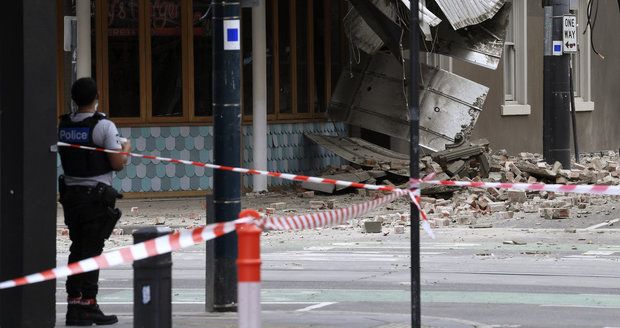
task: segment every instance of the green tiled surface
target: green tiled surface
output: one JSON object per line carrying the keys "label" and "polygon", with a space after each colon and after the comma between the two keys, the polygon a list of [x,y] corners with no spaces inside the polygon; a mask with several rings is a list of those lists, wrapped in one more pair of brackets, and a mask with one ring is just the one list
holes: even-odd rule
{"label": "green tiled surface", "polygon": [[[268,128],[268,169],[272,171],[316,175],[329,166],[338,166],[342,163],[340,158],[325,150],[304,137],[304,133],[338,134],[346,135],[345,125],[341,123],[322,122],[324,123],[304,123],[270,124]],[[120,133],[131,140],[135,152],[165,157],[213,163],[213,126],[181,126],[172,127],[121,128]],[[114,187],[123,192],[179,191],[192,190],[206,190],[212,188],[213,176],[212,170],[198,167],[161,163],[139,158],[132,158],[131,163],[122,171],[117,173],[113,182]],[[252,168],[252,126],[242,126],[242,167]],[[269,178],[269,184],[275,186],[292,183],[284,180]],[[243,176],[243,183],[246,188],[251,188],[253,179],[249,176]],[[58,158],[57,165],[59,175],[63,172]]]}

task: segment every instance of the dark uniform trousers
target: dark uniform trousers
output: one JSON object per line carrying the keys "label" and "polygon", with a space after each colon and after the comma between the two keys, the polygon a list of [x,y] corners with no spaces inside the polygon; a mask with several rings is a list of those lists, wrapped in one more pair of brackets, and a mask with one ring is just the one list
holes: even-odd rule
{"label": "dark uniform trousers", "polygon": [[[104,197],[104,193],[116,193],[113,188],[100,184],[96,187],[74,186],[66,186],[62,188],[60,200],[64,210],[65,222],[69,229],[69,236],[72,243],[70,247],[69,263],[75,262],[100,255],[103,250],[104,242],[110,235],[116,223],[120,217],[120,211],[115,208],[115,197]],[[69,298],[95,299],[98,292],[98,286],[99,270],[67,277],[66,288]]]}

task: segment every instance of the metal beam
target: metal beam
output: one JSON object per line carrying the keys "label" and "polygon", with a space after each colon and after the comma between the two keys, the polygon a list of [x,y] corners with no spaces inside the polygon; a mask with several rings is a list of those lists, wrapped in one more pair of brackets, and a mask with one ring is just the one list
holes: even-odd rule
{"label": "metal beam", "polygon": [[[240,77],[241,67],[241,57],[240,46],[241,40],[240,17],[240,1],[230,1],[212,0],[213,19],[213,99],[214,121],[214,160],[216,164],[237,167],[241,166],[241,154],[240,150],[241,134],[241,81]],[[237,273],[236,269],[237,247],[237,237],[235,233],[231,233],[217,239],[215,243],[214,310],[219,312],[236,311],[237,295]],[[241,207],[241,178],[238,173],[215,170],[214,175],[214,200],[215,218],[219,222],[236,220]]]}
{"label": "metal beam", "polygon": [[562,15],[569,14],[570,0],[549,0],[544,8],[545,12],[544,72],[543,91],[544,96],[543,103],[543,154],[546,162],[552,164],[559,161],[564,168],[570,168],[570,117],[569,66],[570,54],[553,55],[553,41],[563,41],[562,30]]}
{"label": "metal beam", "polygon": [[[410,11],[410,24],[411,28],[409,33],[410,55],[409,75],[408,80],[409,94],[408,105],[410,121],[410,175],[411,179],[419,179],[419,161],[420,139],[419,132],[420,120],[419,91],[417,82],[420,78],[419,59],[419,12],[417,9],[419,6],[419,1],[415,0],[411,2],[411,8],[415,9]],[[419,213],[415,205],[412,203],[410,208],[411,224],[411,303],[412,327],[417,328],[421,327],[421,302],[420,279],[420,242],[419,219]]]}

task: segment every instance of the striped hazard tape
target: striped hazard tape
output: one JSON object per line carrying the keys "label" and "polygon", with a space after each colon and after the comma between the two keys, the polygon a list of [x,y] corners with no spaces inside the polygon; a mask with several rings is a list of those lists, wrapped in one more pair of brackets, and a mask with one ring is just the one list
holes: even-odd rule
{"label": "striped hazard tape", "polygon": [[433,185],[453,186],[477,188],[490,188],[505,189],[529,191],[542,191],[566,193],[595,194],[593,195],[620,195],[620,186],[602,185],[576,185],[548,184],[536,183],[532,184],[524,183],[508,183],[486,182],[461,181],[441,180],[424,180],[423,183]]}
{"label": "striped hazard tape", "polygon": [[[295,181],[329,184],[363,189],[385,191],[393,192],[397,190],[405,190],[391,186],[383,186],[322,178],[284,173],[250,169],[217,165],[213,164],[154,156],[86,146],[58,142],[57,145],[63,147],[69,147],[81,149],[120,154],[128,156],[181,164],[190,165],[235,172],[252,175],[261,175]],[[609,195],[620,195],[620,186],[598,185],[569,185],[536,183],[532,184],[524,183],[507,183],[485,182],[462,181],[442,180],[432,180],[428,178],[423,180],[415,179],[411,179],[412,190],[419,189],[421,184],[452,186],[483,188],[491,188],[521,190],[532,191],[544,191],[588,194]]]}
{"label": "striped hazard tape", "polygon": [[119,154],[134,157],[173,163],[203,167],[220,170],[229,171],[252,175],[261,175],[295,181],[319,183],[337,185],[347,187],[384,191],[393,191],[399,189],[391,186],[383,186],[368,184],[364,184],[341,180],[337,180],[284,173],[234,167],[184,160],[147,155],[93,147],[58,142],[57,145],[61,147],[68,147],[94,151]]}
{"label": "striped hazard tape", "polygon": [[63,266],[18,278],[2,282],[0,282],[0,289],[4,289],[51,280],[78,274],[130,263],[139,260],[158,255],[167,253],[191,246],[199,243],[219,237],[235,230],[237,224],[251,222],[254,220],[251,216],[233,221],[213,224],[191,230],[184,230],[112,251],[100,255],[95,257],[86,259]]}
{"label": "striped hazard tape", "polygon": [[[264,218],[257,220],[253,215],[229,222],[213,224],[191,230],[184,230],[99,255],[99,256],[79,261],[71,264],[3,282],[0,282],[0,290],[64,277],[130,263],[139,260],[171,252],[219,237],[235,230],[238,224],[254,222],[266,229],[279,230],[295,230],[308,229],[340,224],[369,212],[400,197],[414,193],[408,191],[397,189],[394,193],[366,202],[328,211],[303,215],[289,216],[277,216]],[[434,239],[434,236],[429,224],[425,221],[422,226],[427,233]],[[417,200],[413,200],[419,206]]]}
{"label": "striped hazard tape", "polygon": [[429,236],[434,239],[435,236],[428,222],[426,215],[422,210],[419,203],[419,196],[415,196],[416,192],[403,190],[399,189],[395,189],[393,193],[377,199],[343,208],[300,215],[290,216],[275,216],[267,217],[264,222],[265,228],[275,230],[297,230],[312,229],[328,225],[334,225],[341,224],[349,220],[366,214],[398,198],[406,195],[410,195],[413,203],[416,205],[423,219],[422,223],[422,227]]}

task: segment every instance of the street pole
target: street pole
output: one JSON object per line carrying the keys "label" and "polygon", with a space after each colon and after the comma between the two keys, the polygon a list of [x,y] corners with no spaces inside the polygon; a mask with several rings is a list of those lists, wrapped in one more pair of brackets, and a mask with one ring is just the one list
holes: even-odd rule
{"label": "street pole", "polygon": [[[0,280],[5,280],[56,267],[56,155],[52,147],[57,141],[56,70],[56,1],[42,0],[4,1],[0,18],[0,123]],[[46,328],[55,326],[56,307],[55,303],[56,281],[48,281],[41,283],[0,291],[0,327],[23,328]]]}
{"label": "street pole", "polygon": [[[419,23],[419,0],[412,0],[410,6],[410,23],[409,42],[410,46],[409,81],[409,97],[408,106],[410,121],[410,175],[411,179],[419,179],[419,91],[418,87],[419,75],[419,33],[418,29]],[[412,328],[421,328],[420,256],[419,212],[412,202],[410,207],[411,225],[411,304]]]}
{"label": "street pole", "polygon": [[576,113],[576,109],[574,97],[573,73],[573,60],[572,55],[570,59],[569,78],[571,112],[571,118],[573,138],[573,143],[575,155],[575,162],[579,164],[579,157],[578,136],[577,132]]}
{"label": "street pole", "polygon": [[91,11],[90,13],[91,5],[90,0],[78,0],[76,3],[77,29],[77,71],[76,69],[77,79],[84,77],[91,77],[92,75],[91,69],[92,65],[91,60]]}
{"label": "street pole", "polygon": [[[240,14],[240,1],[220,0],[212,0],[213,19],[213,100],[214,122],[214,160],[216,164],[237,167],[241,166],[240,146],[241,110],[240,104],[241,88],[240,74],[241,62],[240,51],[241,47]],[[237,247],[237,237],[235,233],[231,233],[215,240],[214,300],[213,309],[218,312],[236,311],[237,295],[237,273],[236,269]],[[214,175],[214,209],[216,221],[223,222],[236,220],[241,207],[241,196],[240,191],[241,179],[238,173],[215,170]]]}
{"label": "street pole", "polygon": [[562,53],[563,28],[562,23],[562,16],[569,14],[570,0],[544,0],[544,29],[545,33],[544,42],[544,83],[543,90],[544,94],[543,111],[543,154],[547,163],[552,164],[559,161],[564,168],[570,168],[570,108],[569,75],[569,65],[570,55]]}
{"label": "street pole", "polygon": [[[257,0],[258,5],[252,8],[252,57],[253,81],[252,85],[253,91],[253,168],[260,170],[267,170],[267,72],[266,23],[266,0]],[[267,177],[260,175],[253,175],[253,192],[267,191]]]}

